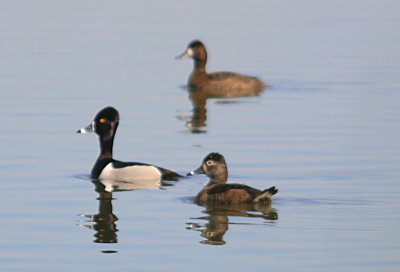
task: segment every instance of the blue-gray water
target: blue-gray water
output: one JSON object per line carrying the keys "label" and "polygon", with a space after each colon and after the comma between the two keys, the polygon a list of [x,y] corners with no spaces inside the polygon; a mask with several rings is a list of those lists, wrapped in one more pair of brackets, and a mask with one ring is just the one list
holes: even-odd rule
{"label": "blue-gray water", "polygon": [[[241,271],[252,270],[297,271],[398,271],[400,248],[400,167],[400,21],[398,1],[180,1],[0,1],[0,113],[2,117],[0,162],[2,195],[0,215],[0,271]],[[208,151],[219,151],[226,156],[232,182],[244,183],[259,188],[275,185],[280,189],[269,212],[213,213],[192,203],[191,198],[206,184],[206,177],[198,176],[158,190],[140,190],[113,193],[113,201],[100,201],[94,186],[87,178],[98,153],[98,144],[96,135],[79,135],[74,132],[90,122],[97,111],[108,104],[120,110],[121,120],[115,143],[115,157],[122,160],[150,162],[184,173],[198,166]],[[193,65],[190,61],[174,61],[193,38],[203,39],[209,50],[208,71],[229,70],[257,76],[272,86],[260,97],[207,101],[207,124],[201,133],[193,133],[184,123],[192,114],[192,105],[184,86]],[[217,243],[207,242],[207,227],[221,231]],[[100,239],[118,243],[94,243]]]}

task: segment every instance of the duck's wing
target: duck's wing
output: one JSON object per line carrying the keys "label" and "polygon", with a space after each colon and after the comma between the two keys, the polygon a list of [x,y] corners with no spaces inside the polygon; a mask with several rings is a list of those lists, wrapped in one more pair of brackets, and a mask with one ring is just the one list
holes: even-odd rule
{"label": "duck's wing", "polygon": [[208,79],[211,80],[219,81],[226,80],[232,78],[236,78],[234,77],[240,78],[247,77],[236,73],[231,72],[227,72],[223,71],[224,72],[216,72],[208,74]]}
{"label": "duck's wing", "polygon": [[135,162],[127,162],[115,160],[112,161],[114,168],[123,168],[133,166],[153,166],[153,165],[145,163]]}
{"label": "duck's wing", "polygon": [[214,187],[207,191],[209,195],[220,194],[226,193],[232,190],[242,190],[247,192],[251,195],[256,195],[261,193],[261,191],[259,190],[243,184],[227,183],[228,184],[223,184]]}

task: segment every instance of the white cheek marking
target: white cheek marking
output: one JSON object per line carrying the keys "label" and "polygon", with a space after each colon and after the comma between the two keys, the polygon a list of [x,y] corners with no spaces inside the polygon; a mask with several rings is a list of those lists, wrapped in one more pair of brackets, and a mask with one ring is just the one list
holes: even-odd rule
{"label": "white cheek marking", "polygon": [[188,48],[186,51],[186,55],[190,57],[193,57],[194,52],[193,51],[191,48]]}
{"label": "white cheek marking", "polygon": [[161,174],[160,170],[153,166],[141,166],[137,165],[133,166],[129,166],[121,168],[114,168],[112,164],[113,163],[109,163],[102,171],[98,179],[105,179],[117,181],[139,181],[148,180],[161,179],[162,174]]}

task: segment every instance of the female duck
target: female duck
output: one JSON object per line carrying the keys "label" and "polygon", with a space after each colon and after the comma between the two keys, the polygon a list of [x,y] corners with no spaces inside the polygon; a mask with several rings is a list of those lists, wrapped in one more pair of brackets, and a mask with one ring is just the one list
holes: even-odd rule
{"label": "female duck", "polygon": [[188,175],[201,174],[206,174],[210,179],[209,183],[199,192],[195,199],[195,202],[200,204],[209,203],[260,203],[270,204],[271,202],[272,195],[274,195],[279,191],[274,186],[262,191],[242,184],[227,184],[228,172],[226,163],[223,155],[216,153],[209,153],[204,159],[200,167],[197,169],[189,173]]}
{"label": "female duck", "polygon": [[194,91],[200,89],[209,94],[209,97],[220,98],[225,98],[249,96],[256,96],[260,94],[262,90],[266,88],[267,85],[255,77],[246,76],[230,72],[207,73],[205,68],[207,60],[207,52],[205,46],[201,41],[195,40],[190,43],[184,53],[176,57],[178,59],[189,57],[193,59],[194,63],[194,68],[189,79],[188,83],[190,90]]}
{"label": "female duck", "polygon": [[156,166],[144,163],[132,162],[126,162],[118,161],[113,159],[113,146],[114,138],[119,122],[119,113],[114,107],[107,107],[99,111],[90,125],[77,131],[77,133],[83,133],[94,132],[99,135],[100,149],[100,154],[91,171],[91,178],[94,179],[124,181],[162,180],[177,180],[180,176],[180,175],[172,171]]}

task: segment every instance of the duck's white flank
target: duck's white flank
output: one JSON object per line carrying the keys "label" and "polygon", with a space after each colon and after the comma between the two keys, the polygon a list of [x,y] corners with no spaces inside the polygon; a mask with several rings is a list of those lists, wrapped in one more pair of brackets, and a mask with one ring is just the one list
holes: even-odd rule
{"label": "duck's white flank", "polygon": [[109,163],[102,171],[98,179],[106,179],[120,181],[129,181],[148,180],[161,179],[162,174],[160,170],[153,166],[145,166],[139,165],[129,166],[121,168],[114,168],[113,164]]}

